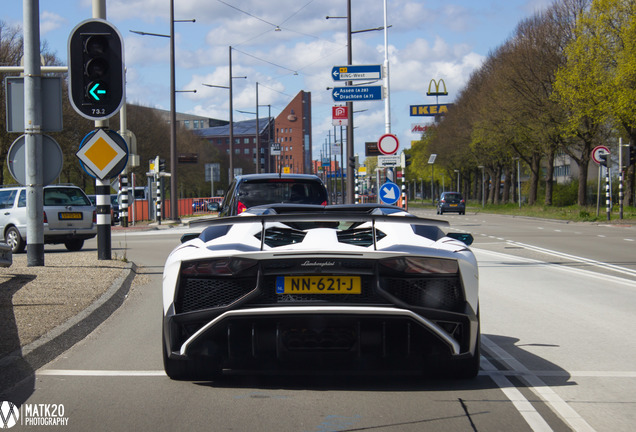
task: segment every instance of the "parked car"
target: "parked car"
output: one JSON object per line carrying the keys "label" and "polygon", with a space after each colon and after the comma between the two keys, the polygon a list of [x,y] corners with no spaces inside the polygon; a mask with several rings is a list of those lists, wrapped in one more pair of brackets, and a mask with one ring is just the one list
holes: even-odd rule
{"label": "parked car", "polygon": [[[119,221],[119,211],[118,194],[110,194],[111,216],[111,225],[116,225]],[[93,205],[96,206],[96,195],[87,195]]]}
{"label": "parked car", "polygon": [[163,271],[163,360],[166,373],[172,379],[211,379],[225,372],[252,371],[371,373],[379,371],[472,378],[478,374],[480,362],[478,267],[475,257],[468,246],[472,241],[471,234],[443,232],[450,225],[446,221],[418,218],[393,206],[374,204],[334,205],[330,206],[275,204],[250,208],[239,216],[210,219],[190,227],[204,226],[203,230],[186,235],[168,257]]}
{"label": "parked car", "polygon": [[441,195],[437,205],[437,214],[442,214],[445,212],[456,212],[462,215],[465,214],[465,201],[461,193],[457,192],[443,192]]}
{"label": "parked car", "polygon": [[[51,185],[43,187],[44,233],[44,244],[56,244],[63,243],[68,250],[75,251],[81,250],[85,240],[95,237],[97,233],[96,218],[96,209],[82,189],[73,185]],[[13,253],[23,252],[28,242],[27,231],[26,186],[0,187],[0,228],[6,243],[10,245]]]}
{"label": "parked car", "polygon": [[254,206],[282,203],[328,205],[328,193],[321,179],[315,175],[295,174],[271,174],[252,174],[235,177],[228,190],[221,205],[219,216],[232,216],[237,215]]}

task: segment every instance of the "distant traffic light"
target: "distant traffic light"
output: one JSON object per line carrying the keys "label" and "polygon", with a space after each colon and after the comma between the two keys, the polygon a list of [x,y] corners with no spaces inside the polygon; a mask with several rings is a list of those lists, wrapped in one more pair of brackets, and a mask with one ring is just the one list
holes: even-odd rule
{"label": "distant traffic light", "polygon": [[412,155],[402,152],[401,157],[401,164],[403,168],[405,168],[412,164]]}
{"label": "distant traffic light", "polygon": [[629,149],[629,155],[627,167],[628,166],[636,165],[636,145],[632,144],[630,144]]}
{"label": "distant traffic light", "polygon": [[350,167],[355,169],[356,165],[356,160],[355,156],[351,156],[347,159],[349,160],[349,165]]}
{"label": "distant traffic light", "polygon": [[113,25],[103,19],[92,19],[81,22],[70,34],[68,44],[69,98],[73,107],[79,114],[88,119],[95,120],[107,119],[118,112],[123,102],[125,88],[123,44],[121,34]]}
{"label": "distant traffic light", "polygon": [[608,158],[609,154],[605,153],[603,154],[601,154],[598,156],[600,160],[600,165],[606,167],[608,166]]}

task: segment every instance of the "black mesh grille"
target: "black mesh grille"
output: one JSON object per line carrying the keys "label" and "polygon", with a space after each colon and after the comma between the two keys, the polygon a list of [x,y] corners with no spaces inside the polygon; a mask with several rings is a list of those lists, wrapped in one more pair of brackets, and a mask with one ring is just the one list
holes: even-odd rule
{"label": "black mesh grille", "polygon": [[382,288],[390,294],[411,306],[432,308],[458,312],[462,310],[464,300],[461,287],[457,277],[449,277],[447,278],[416,278],[412,279],[404,278],[383,278],[381,281]]}
{"label": "black mesh grille", "polygon": [[[364,228],[360,229],[353,229],[341,231],[338,231],[337,236],[340,243],[350,244],[353,245],[367,247],[373,245],[373,230],[370,228]],[[387,236],[382,232],[376,229],[376,242]]]}
{"label": "black mesh grille", "polygon": [[255,278],[245,278],[241,279],[231,278],[187,278],[182,281],[175,306],[177,313],[181,313],[190,312],[203,309],[221,307],[227,306],[244,296],[254,289],[256,283]]}

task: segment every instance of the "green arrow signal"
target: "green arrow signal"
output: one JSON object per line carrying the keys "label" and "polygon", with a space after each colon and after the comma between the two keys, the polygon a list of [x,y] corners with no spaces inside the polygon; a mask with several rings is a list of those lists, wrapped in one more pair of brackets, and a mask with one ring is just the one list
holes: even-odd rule
{"label": "green arrow signal", "polygon": [[90,88],[89,93],[96,101],[100,101],[100,95],[106,95],[106,90],[102,89],[98,89],[101,84],[100,82],[96,83]]}

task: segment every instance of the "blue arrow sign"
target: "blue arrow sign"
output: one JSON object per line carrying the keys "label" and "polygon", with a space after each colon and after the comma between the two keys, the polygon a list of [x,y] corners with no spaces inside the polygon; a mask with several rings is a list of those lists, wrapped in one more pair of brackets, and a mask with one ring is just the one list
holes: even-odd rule
{"label": "blue arrow sign", "polygon": [[395,183],[388,181],[387,180],[380,188],[379,194],[381,201],[387,204],[391,205],[395,204],[398,200],[400,196],[400,190],[399,186]]}
{"label": "blue arrow sign", "polygon": [[382,65],[359,65],[357,66],[333,66],[331,73],[332,79],[335,81],[370,80],[382,78]]}
{"label": "blue arrow sign", "polygon": [[337,87],[332,90],[332,97],[335,102],[350,101],[382,100],[382,91],[383,87],[378,85],[379,86],[363,86]]}
{"label": "blue arrow sign", "polygon": [[102,96],[106,94],[106,90],[105,89],[101,89],[99,88],[102,83],[98,82],[96,82],[93,86],[92,84],[89,90],[89,93],[96,101],[100,101],[100,95]]}

